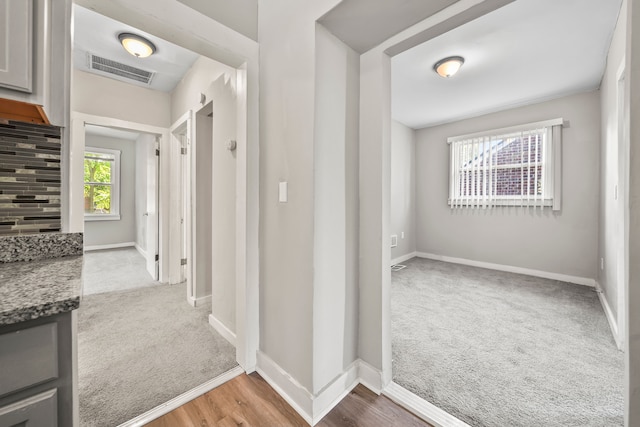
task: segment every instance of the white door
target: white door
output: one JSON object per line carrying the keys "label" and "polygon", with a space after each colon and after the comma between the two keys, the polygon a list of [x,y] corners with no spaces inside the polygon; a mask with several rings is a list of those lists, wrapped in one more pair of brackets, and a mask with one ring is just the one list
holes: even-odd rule
{"label": "white door", "polygon": [[159,139],[157,136],[155,144],[150,144],[147,150],[146,169],[147,194],[145,218],[146,218],[146,247],[147,249],[146,268],[150,275],[157,281],[159,277],[158,246],[158,231],[159,227],[158,208],[158,161]]}

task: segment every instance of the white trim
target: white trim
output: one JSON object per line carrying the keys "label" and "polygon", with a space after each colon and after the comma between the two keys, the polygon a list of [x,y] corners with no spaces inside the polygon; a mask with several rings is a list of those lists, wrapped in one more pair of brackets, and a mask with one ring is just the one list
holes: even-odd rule
{"label": "white trim", "polygon": [[596,283],[596,287],[598,296],[602,306],[610,327],[615,343],[619,350],[623,350],[623,340],[620,335],[618,326],[616,318],[613,313],[606,297],[599,284],[600,283]]}
{"label": "white trim", "polygon": [[94,221],[116,221],[121,220],[121,216],[118,214],[85,214],[84,219],[85,223],[87,221],[93,222]]}
{"label": "white trim", "polygon": [[241,367],[237,366],[213,379],[206,382],[158,406],[134,418],[119,425],[118,427],[140,427],[172,411],[194,399],[208,392],[230,380],[244,373],[244,371]]}
{"label": "white trim", "polygon": [[147,252],[140,246],[136,243],[134,245],[135,249],[139,252],[142,257],[146,259],[147,257]]}
{"label": "white trim", "polygon": [[313,400],[313,421],[312,426],[319,422],[353,390],[359,383],[358,372],[359,374],[359,360],[356,360],[340,375],[330,383],[322,390],[318,394]]}
{"label": "white trim", "polygon": [[257,355],[257,371],[270,386],[308,423],[313,426],[319,422],[350,392],[360,383],[379,395],[381,391],[382,376],[381,372],[360,359],[353,362],[349,367],[326,386],[315,396],[265,354],[259,351]]}
{"label": "white trim", "polygon": [[122,242],[124,243],[119,243],[100,245],[94,245],[84,246],[84,252],[99,250],[111,249],[129,247],[134,247],[136,246],[135,242]]}
{"label": "white trim", "polygon": [[398,257],[391,260],[391,265],[399,264],[400,263],[411,259],[417,256],[416,253],[418,252],[414,251],[407,254]]}
{"label": "white trim", "polygon": [[197,307],[209,301],[211,297],[211,294],[196,298],[195,298],[189,295],[187,297],[187,302],[193,307]]}
{"label": "white trim", "polygon": [[469,425],[443,410],[437,407],[395,383],[391,382],[383,391],[383,394],[399,405],[436,427],[470,427]]}
{"label": "white trim", "polygon": [[[77,177],[83,177],[83,169],[85,145],[85,124],[91,124],[153,134],[160,137],[160,152],[169,153],[169,129],[165,128],[108,117],[92,115],[74,111],[71,115],[69,167],[69,210],[68,223],[69,231],[84,231],[84,180]],[[157,205],[159,215],[158,216],[159,282],[167,282],[169,270],[168,256],[164,253],[169,251],[169,198],[166,189],[170,188],[169,169],[171,155],[160,156],[159,167],[159,177],[157,185],[160,190]]]}
{"label": "white trim", "polygon": [[596,283],[595,279],[550,272],[525,268],[485,262],[445,256],[422,252],[416,252],[417,257],[466,265],[526,275],[544,278],[577,284],[596,288]]}
{"label": "white trim", "polygon": [[313,400],[312,394],[295,379],[265,354],[259,350],[257,353],[257,363],[256,370],[269,385],[299,414],[305,421],[311,425],[313,420],[312,414]]}
{"label": "white trim", "polygon": [[358,371],[359,381],[362,385],[366,387],[375,393],[379,395],[382,391],[382,372],[359,358],[358,363]]}
{"label": "white trim", "polygon": [[[230,343],[235,347],[236,345],[236,334],[227,327],[219,320],[212,314],[209,314],[208,318],[209,320],[209,324],[223,337]],[[205,298],[212,298],[209,296]],[[199,300],[203,298],[199,298]]]}
{"label": "white trim", "polygon": [[455,136],[447,138],[447,142],[450,143],[462,140],[484,136],[487,136],[488,134],[502,136],[507,134],[519,132],[528,130],[539,129],[558,125],[563,126],[563,118],[557,118],[548,120],[536,122],[513,126],[496,129],[494,129],[478,132],[462,135]]}

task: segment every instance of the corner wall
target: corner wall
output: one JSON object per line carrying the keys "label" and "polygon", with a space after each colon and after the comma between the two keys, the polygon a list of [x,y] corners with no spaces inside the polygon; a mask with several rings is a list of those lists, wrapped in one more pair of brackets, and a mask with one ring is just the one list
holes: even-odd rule
{"label": "corner wall", "polygon": [[607,57],[607,63],[600,87],[601,105],[600,178],[599,231],[598,259],[603,258],[604,269],[598,268],[598,281],[615,320],[618,316],[620,296],[620,286],[618,282],[617,271],[619,240],[623,230],[619,230],[617,201],[614,194],[616,185],[618,185],[619,149],[619,114],[623,114],[618,105],[618,72],[624,65],[624,61],[626,42],[627,1],[624,0]]}
{"label": "corner wall", "polygon": [[200,56],[194,63],[170,94],[170,109],[171,123],[175,123],[183,114],[192,109],[195,111],[199,109],[204,105],[201,101],[201,93],[207,97],[205,104],[212,100],[211,84],[218,79],[222,75],[234,85],[235,84],[236,70],[231,67],[209,58]]}
{"label": "corner wall", "polygon": [[416,217],[415,199],[416,195],[416,154],[415,131],[399,122],[392,120],[391,133],[391,209],[390,215],[391,235],[397,235],[397,246],[391,248],[391,261],[395,260],[412,255],[416,250],[416,239],[415,235]]}
{"label": "corner wall", "polygon": [[[417,251],[427,253],[566,275],[593,280],[597,277],[598,177],[600,123],[600,101],[598,92],[589,92],[424,129],[417,131],[416,155],[417,169]],[[448,206],[449,152],[447,137],[545,120],[561,117],[570,124],[563,128],[562,205],[560,212],[527,208],[501,207],[490,209],[452,209]]]}

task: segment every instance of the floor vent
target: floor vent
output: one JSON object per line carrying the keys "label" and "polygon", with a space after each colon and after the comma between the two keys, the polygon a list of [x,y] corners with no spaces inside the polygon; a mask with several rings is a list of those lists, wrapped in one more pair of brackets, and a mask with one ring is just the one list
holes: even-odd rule
{"label": "floor vent", "polygon": [[403,269],[406,268],[406,265],[396,264],[394,265],[392,265],[391,268],[392,271],[398,271]]}
{"label": "floor vent", "polygon": [[89,64],[90,69],[114,75],[122,78],[136,81],[144,84],[149,85],[155,73],[154,72],[141,69],[134,67],[112,60],[108,59],[92,54],[88,54]]}

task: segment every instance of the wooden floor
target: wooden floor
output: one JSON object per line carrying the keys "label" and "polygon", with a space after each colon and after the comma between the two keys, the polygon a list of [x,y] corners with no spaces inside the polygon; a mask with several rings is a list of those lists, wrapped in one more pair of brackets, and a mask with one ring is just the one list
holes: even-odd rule
{"label": "wooden floor", "polygon": [[[241,375],[150,423],[146,427],[218,427],[241,426],[245,427],[268,426],[280,427],[289,426],[308,426],[304,419],[275,392],[257,372],[249,375]],[[323,427],[366,427],[377,426],[432,427],[383,396],[378,396],[363,386],[359,385],[350,393],[327,415],[316,425]]]}

